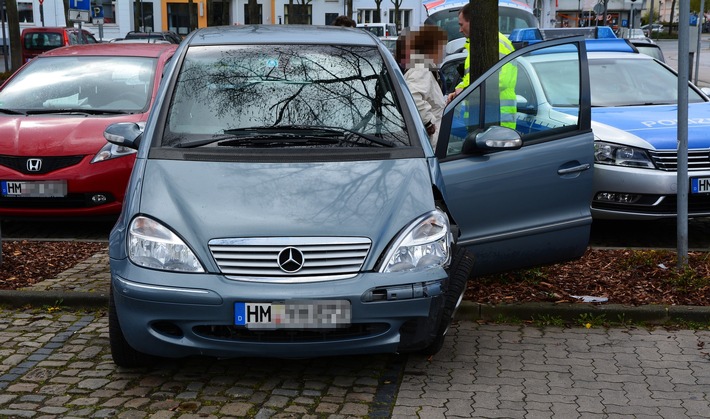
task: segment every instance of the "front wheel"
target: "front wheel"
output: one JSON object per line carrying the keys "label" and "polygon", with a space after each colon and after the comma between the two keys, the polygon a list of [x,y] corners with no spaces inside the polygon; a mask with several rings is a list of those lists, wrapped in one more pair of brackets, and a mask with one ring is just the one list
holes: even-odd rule
{"label": "front wheel", "polygon": [[440,321],[433,341],[427,346],[420,351],[424,355],[430,356],[439,352],[443,346],[444,341],[449,328],[457,309],[462,301],[467,286],[467,282],[472,272],[474,265],[474,258],[472,253],[465,248],[454,245],[452,262],[449,268],[449,281],[447,289],[444,296],[444,306]]}

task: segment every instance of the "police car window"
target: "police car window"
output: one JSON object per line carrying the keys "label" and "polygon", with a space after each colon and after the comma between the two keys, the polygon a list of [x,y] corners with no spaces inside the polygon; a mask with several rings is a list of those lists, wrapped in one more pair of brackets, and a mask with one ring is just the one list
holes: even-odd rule
{"label": "police car window", "polygon": [[[277,128],[334,128],[346,130],[352,134],[364,134],[359,142],[348,141],[349,146],[365,146],[374,142],[365,141],[366,136],[377,137],[394,146],[410,146],[404,120],[390,80],[390,75],[377,48],[312,45],[273,45],[245,46],[218,46],[190,47],[181,68],[173,95],[162,146],[184,147],[186,143],[233,134],[237,131]],[[343,142],[332,146],[348,146]]]}
{"label": "police car window", "polygon": [[[628,106],[662,104],[677,104],[677,76],[657,62],[650,59],[622,58],[606,58],[604,59],[590,59],[589,66],[591,93],[591,104],[598,107],[617,106]],[[695,91],[688,88],[688,102],[702,102],[703,100]]]}

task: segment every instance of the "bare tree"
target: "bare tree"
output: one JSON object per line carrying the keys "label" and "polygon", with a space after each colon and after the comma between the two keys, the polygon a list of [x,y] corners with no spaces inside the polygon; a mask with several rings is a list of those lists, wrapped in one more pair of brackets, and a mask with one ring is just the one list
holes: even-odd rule
{"label": "bare tree", "polygon": [[68,27],[73,27],[73,22],[69,19],[69,15],[70,3],[69,5],[70,0],[63,0],[64,11],[65,21],[65,26]]}
{"label": "bare tree", "polygon": [[310,5],[312,0],[296,0],[294,3],[294,0],[289,0],[289,17],[288,24],[310,24],[310,21],[308,13],[308,5]]}
{"label": "bare tree", "polygon": [[469,31],[470,39],[470,81],[472,82],[479,77],[499,60],[498,49],[498,0],[469,0],[471,7],[471,16],[467,17],[470,27]]}
{"label": "bare tree", "polygon": [[400,8],[403,2],[403,0],[391,0],[391,2],[394,6],[394,14],[395,12],[394,22],[397,27],[397,30],[401,32],[402,28],[400,20]]}
{"label": "bare tree", "polygon": [[[353,0],[346,0],[346,14],[347,16],[352,18],[353,14]],[[381,3],[382,0],[380,0]]]}
{"label": "bare tree", "polygon": [[195,5],[194,0],[188,0],[188,5],[189,27],[189,31],[191,32],[197,28],[197,17],[195,14],[193,9]]}
{"label": "bare tree", "polygon": [[16,0],[6,0],[5,2],[11,51],[11,71],[14,72],[22,65],[22,54],[20,40],[20,33],[18,9]]}
{"label": "bare tree", "polygon": [[668,32],[670,35],[673,31],[674,14],[676,5],[676,0],[672,0],[671,11],[670,17],[669,28]]}
{"label": "bare tree", "polygon": [[381,21],[381,4],[383,0],[374,0],[376,5],[376,9],[375,14],[373,17],[373,23],[380,23]]}
{"label": "bare tree", "polygon": [[261,24],[261,18],[259,12],[259,5],[257,0],[248,0],[247,6],[248,12],[248,24]]}

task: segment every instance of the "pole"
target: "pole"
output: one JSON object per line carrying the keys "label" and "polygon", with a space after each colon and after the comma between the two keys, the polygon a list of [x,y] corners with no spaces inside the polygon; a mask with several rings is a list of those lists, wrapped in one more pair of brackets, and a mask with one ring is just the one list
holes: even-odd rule
{"label": "pole", "polygon": [[680,271],[687,266],[688,260],[688,193],[689,189],[688,168],[688,83],[689,61],[682,58],[689,56],[689,0],[680,0],[679,15],[678,40],[678,103],[677,118],[678,122],[677,167],[677,267]]}

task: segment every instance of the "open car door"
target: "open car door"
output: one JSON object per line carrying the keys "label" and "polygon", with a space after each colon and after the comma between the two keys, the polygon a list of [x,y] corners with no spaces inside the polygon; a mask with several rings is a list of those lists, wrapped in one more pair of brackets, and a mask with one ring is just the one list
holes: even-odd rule
{"label": "open car door", "polygon": [[[478,275],[574,259],[583,255],[588,244],[592,220],[590,210],[594,153],[590,106],[589,76],[584,38],[575,37],[542,42],[509,54],[459,95],[446,108],[436,149],[445,187],[445,202],[461,233],[457,242],[473,251],[476,259],[474,273]],[[560,103],[549,103],[542,94],[534,94],[539,86],[530,85],[538,77],[528,77],[531,71],[554,71],[562,93]],[[501,91],[517,72],[514,86],[517,97],[517,111],[514,115],[515,130],[510,128],[511,108],[502,111]],[[566,65],[537,66],[529,62],[545,61],[543,54],[564,54]],[[509,128],[501,127],[501,114],[506,123]]]}

